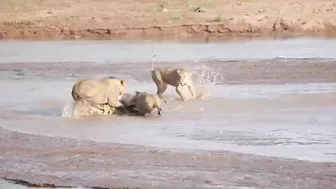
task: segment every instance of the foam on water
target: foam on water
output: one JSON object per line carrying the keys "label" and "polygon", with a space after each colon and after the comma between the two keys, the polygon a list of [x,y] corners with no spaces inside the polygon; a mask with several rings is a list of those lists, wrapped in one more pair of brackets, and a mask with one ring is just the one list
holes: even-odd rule
{"label": "foam on water", "polygon": [[204,64],[199,65],[201,66],[195,66],[193,69],[191,73],[193,74],[193,80],[195,84],[201,87],[212,86],[216,84],[218,80],[219,81],[222,81],[224,77],[224,76],[221,75],[220,72],[216,71],[212,68]]}
{"label": "foam on water", "polygon": [[70,103],[66,103],[63,108],[62,112],[61,117],[68,118],[72,117],[73,113],[73,107],[74,103],[72,102],[68,102]]}

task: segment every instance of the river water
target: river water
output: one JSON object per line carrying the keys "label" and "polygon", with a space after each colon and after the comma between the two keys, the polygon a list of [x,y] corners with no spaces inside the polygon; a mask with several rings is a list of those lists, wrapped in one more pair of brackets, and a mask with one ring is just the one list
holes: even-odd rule
{"label": "river water", "polygon": [[[222,43],[134,41],[0,41],[0,84],[2,88],[0,95],[0,127],[12,131],[54,137],[59,137],[84,140],[153,146],[181,151],[214,150],[219,151],[224,150],[261,155],[325,162],[336,162],[336,82],[314,80],[296,83],[293,78],[285,82],[272,83],[256,69],[249,71],[232,70],[233,73],[246,79],[233,84],[226,82],[227,75],[220,71],[234,64],[252,65],[260,61],[268,61],[267,65],[272,64],[294,63],[303,67],[307,64],[321,62],[336,63],[336,40],[306,39],[290,39],[292,40],[256,41],[238,41]],[[149,118],[135,117],[108,117],[71,119],[72,98],[70,94],[73,83],[82,78],[96,78],[108,75],[123,77],[127,80],[127,92],[132,93],[136,90],[155,93],[156,89],[149,75],[150,63],[153,54],[157,55],[157,66],[184,66],[195,72],[194,77],[198,84],[211,93],[208,99],[182,102],[178,99],[173,88],[169,87],[165,95],[169,99],[160,118],[154,114]],[[260,82],[248,83],[248,76],[252,72],[262,78]]]}

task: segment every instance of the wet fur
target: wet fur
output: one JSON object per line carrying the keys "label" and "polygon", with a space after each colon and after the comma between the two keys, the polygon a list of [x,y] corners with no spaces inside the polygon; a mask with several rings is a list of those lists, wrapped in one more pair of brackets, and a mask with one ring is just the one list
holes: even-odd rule
{"label": "wet fur", "polygon": [[108,112],[111,108],[107,106],[110,106],[117,108],[123,106],[119,100],[123,94],[125,90],[125,81],[120,79],[112,78],[105,78],[101,79],[89,79],[81,80],[77,82],[73,85],[72,92],[72,96],[75,102],[82,101],[83,105],[87,103],[96,108],[104,112]]}
{"label": "wet fur", "polygon": [[182,92],[182,87],[187,86],[191,96],[193,100],[194,99],[196,98],[196,93],[191,77],[191,73],[182,68],[172,68],[168,67],[158,68],[154,68],[154,64],[155,56],[154,54],[152,61],[152,66],[151,73],[152,79],[156,85],[157,87],[157,94],[162,100],[163,98],[162,94],[166,91],[168,85],[174,86],[176,89],[176,93],[180,96],[182,100],[187,100],[186,96]]}

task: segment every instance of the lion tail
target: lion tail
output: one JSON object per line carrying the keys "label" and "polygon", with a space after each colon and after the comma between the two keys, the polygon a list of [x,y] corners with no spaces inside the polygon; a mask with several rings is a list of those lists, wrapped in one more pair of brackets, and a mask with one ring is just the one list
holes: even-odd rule
{"label": "lion tail", "polygon": [[156,55],[154,53],[152,60],[152,65],[151,70],[153,71],[154,70],[154,66],[155,60]]}

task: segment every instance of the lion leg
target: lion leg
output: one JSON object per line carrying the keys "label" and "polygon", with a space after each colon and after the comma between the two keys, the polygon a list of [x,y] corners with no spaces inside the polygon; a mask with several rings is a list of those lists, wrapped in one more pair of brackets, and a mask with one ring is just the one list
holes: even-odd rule
{"label": "lion leg", "polygon": [[96,108],[104,112],[107,110],[108,110],[105,106],[104,104],[100,104],[94,103],[90,102],[92,103],[88,102],[91,103],[89,104]]}
{"label": "lion leg", "polygon": [[160,107],[156,107],[158,112],[158,115],[161,116],[161,114],[162,108]]}
{"label": "lion leg", "polygon": [[127,113],[128,111],[127,107],[118,100],[114,98],[113,97],[112,95],[108,100],[108,105],[111,107],[109,108],[113,107],[115,111],[116,110],[120,110],[119,111]]}
{"label": "lion leg", "polygon": [[99,115],[105,115],[105,113],[103,111],[96,108],[90,105],[87,106],[91,106],[90,107],[88,111],[88,114],[94,116],[99,116],[97,115],[101,116]]}
{"label": "lion leg", "polygon": [[167,103],[165,99],[163,98],[163,94],[166,90],[168,88],[168,84],[167,84],[163,82],[162,82],[158,85],[157,86],[157,94],[161,100],[162,99],[165,103]]}
{"label": "lion leg", "polygon": [[179,96],[180,96],[183,101],[187,100],[186,99],[183,95],[182,91],[181,90],[182,86],[178,85],[176,88],[176,91]]}
{"label": "lion leg", "polygon": [[97,110],[105,111],[105,109],[104,104],[99,104],[94,102],[94,101],[86,99],[82,99],[82,103],[84,104],[88,104],[94,107],[95,108],[99,109]]}
{"label": "lion leg", "polygon": [[154,108],[156,108],[158,112],[158,115],[161,116],[161,113],[162,109],[160,101],[159,100],[161,99],[156,99],[159,101],[155,101],[154,106]]}
{"label": "lion leg", "polygon": [[161,76],[160,73],[153,71],[151,72],[152,78],[152,79],[156,85],[157,89],[157,94],[160,98],[162,100],[166,103],[166,102],[163,97],[162,94],[164,93],[168,86],[168,84],[163,81]]}
{"label": "lion leg", "polygon": [[194,87],[191,83],[189,86],[188,84],[188,89],[192,98],[192,99],[196,99],[196,92]]}
{"label": "lion leg", "polygon": [[114,100],[110,101],[109,99],[109,104],[108,102],[109,106],[115,107],[113,108],[124,107],[124,106],[121,102],[117,101],[112,101]]}
{"label": "lion leg", "polygon": [[107,104],[105,104],[103,105],[104,109],[103,115],[112,115],[113,113],[112,108]]}

